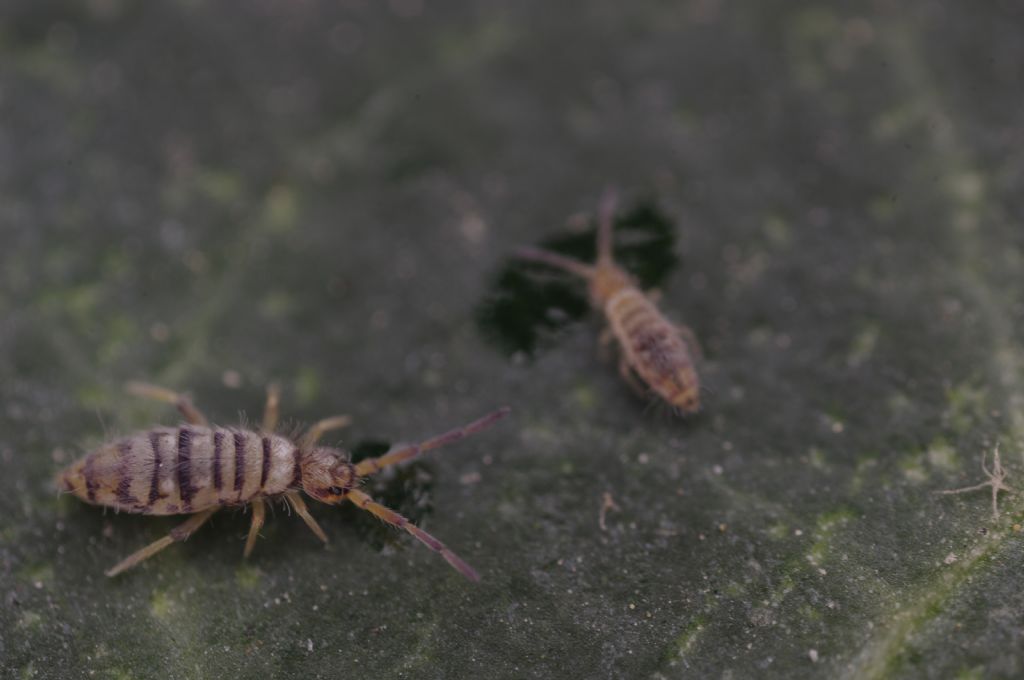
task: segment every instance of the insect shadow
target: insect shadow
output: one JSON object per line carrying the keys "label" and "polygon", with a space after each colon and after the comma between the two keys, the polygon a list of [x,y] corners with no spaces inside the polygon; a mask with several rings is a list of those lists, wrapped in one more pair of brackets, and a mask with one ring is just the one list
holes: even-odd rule
{"label": "insect shadow", "polygon": [[[483,336],[507,355],[523,354],[532,358],[543,346],[550,344],[559,331],[587,315],[591,311],[585,288],[575,276],[552,270],[549,266],[511,256],[493,278],[486,296],[476,310],[475,319]],[[658,288],[677,266],[679,258],[674,254],[675,231],[673,222],[652,201],[639,201],[615,220],[615,260],[637,279],[643,289]],[[586,231],[556,234],[539,242],[537,247],[585,262],[594,262],[597,220],[588,217]]]}

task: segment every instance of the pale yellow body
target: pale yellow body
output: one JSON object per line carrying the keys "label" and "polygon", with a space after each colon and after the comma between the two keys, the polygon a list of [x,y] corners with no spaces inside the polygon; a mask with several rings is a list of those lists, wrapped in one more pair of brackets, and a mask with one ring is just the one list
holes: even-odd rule
{"label": "pale yellow body", "polygon": [[699,410],[699,380],[690,351],[676,327],[666,320],[648,297],[635,287],[625,287],[620,289],[605,302],[603,310],[611,331],[621,349],[623,370],[633,370],[648,388],[671,405],[685,413],[692,413]]}
{"label": "pale yellow body", "polygon": [[62,472],[59,482],[64,489],[87,502],[133,513],[164,515],[199,512],[208,508],[244,504],[259,496],[273,496],[302,487],[300,449],[291,441],[278,435],[238,429],[188,425],[175,428],[155,427],[103,445]]}

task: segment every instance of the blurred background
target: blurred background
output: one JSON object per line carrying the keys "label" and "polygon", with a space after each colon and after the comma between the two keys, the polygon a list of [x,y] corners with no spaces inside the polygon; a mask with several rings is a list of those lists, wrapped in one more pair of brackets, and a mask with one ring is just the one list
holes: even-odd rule
{"label": "blurred background", "polygon": [[[0,9],[0,673],[8,678],[336,678],[1015,677],[1024,671],[1024,501],[1006,495],[994,519],[988,491],[949,497],[933,492],[984,482],[980,456],[1000,440],[1010,486],[1024,478],[1024,193],[1024,10],[1019,3],[730,1],[523,2],[7,0]],[[257,418],[268,381],[283,385],[283,414],[293,425],[348,412],[355,424],[329,441],[370,455],[391,443],[431,436],[507,403],[514,415],[491,430],[373,482],[370,490],[435,534],[483,574],[479,586],[465,581],[427,549],[349,508],[312,508],[332,540],[325,549],[295,518],[276,508],[250,561],[240,559],[249,516],[230,511],[134,572],[110,581],[102,570],[176,525],[175,519],[115,515],[54,493],[53,474],[107,438],[176,419],[171,409],[125,396],[120,386],[136,378],[187,391],[217,423]],[[634,395],[598,352],[599,315],[587,312],[578,282],[556,276],[540,291],[509,257],[517,246],[555,242],[584,249],[597,198],[608,183],[622,190],[623,261],[662,292],[661,309],[701,338],[704,412],[683,420]]]}

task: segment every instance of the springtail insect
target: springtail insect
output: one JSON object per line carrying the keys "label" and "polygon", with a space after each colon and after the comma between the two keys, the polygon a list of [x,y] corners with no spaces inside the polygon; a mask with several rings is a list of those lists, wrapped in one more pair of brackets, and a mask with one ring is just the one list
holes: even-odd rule
{"label": "springtail insect", "polygon": [[274,386],[269,387],[261,430],[212,426],[186,396],[152,385],[130,382],[126,388],[132,394],[175,404],[187,423],[177,427],[154,427],[102,445],[59,473],[57,480],[59,488],[87,502],[127,512],[151,515],[192,514],[191,518],[160,539],[129,556],[105,572],[112,577],[141,563],[175,542],[184,541],[222,507],[251,505],[252,519],[243,555],[249,557],[264,521],[266,501],[284,499],[320,540],[327,542],[327,536],[309,512],[300,491],[325,504],[351,503],[409,534],[440,555],[463,576],[477,582],[479,575],[440,541],[358,489],[363,478],[484,429],[509,414],[509,408],[501,408],[473,422],[417,444],[396,446],[382,456],[352,464],[344,450],[317,446],[322,434],[349,425],[348,416],[336,416],[316,422],[297,441],[274,433],[279,413],[279,393]]}
{"label": "springtail insect", "polygon": [[650,297],[640,290],[635,279],[613,260],[613,223],[617,199],[613,190],[606,190],[601,202],[597,235],[597,261],[592,265],[548,251],[529,247],[520,248],[516,254],[521,258],[546,264],[569,272],[587,280],[592,307],[602,311],[609,325],[600,337],[602,346],[616,340],[620,349],[619,368],[620,374],[634,390],[642,394],[649,390],[683,414],[699,411],[699,381],[693,358],[700,350],[693,332],[687,327],[674,324],[663,316]]}

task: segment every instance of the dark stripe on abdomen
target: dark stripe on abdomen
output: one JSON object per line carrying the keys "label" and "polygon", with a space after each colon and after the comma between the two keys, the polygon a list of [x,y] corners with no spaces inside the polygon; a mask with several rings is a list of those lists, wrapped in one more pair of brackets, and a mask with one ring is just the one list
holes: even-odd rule
{"label": "dark stripe on abdomen", "polygon": [[149,433],[149,440],[154,458],[150,492],[148,500],[149,505],[154,504],[160,496],[159,491],[159,477],[161,464],[160,435],[155,431]]}
{"label": "dark stripe on abdomen", "polygon": [[297,487],[301,486],[302,477],[301,456],[300,446],[293,446],[293,456],[294,460],[293,465],[293,477],[290,486],[293,487]]}
{"label": "dark stripe on abdomen", "polygon": [[246,438],[244,432],[235,432],[233,436],[235,455],[234,488],[235,492],[241,492],[244,483]]}
{"label": "dark stripe on abdomen", "polygon": [[262,437],[262,465],[260,483],[259,489],[262,490],[264,487],[268,478],[271,464],[271,440],[267,437]]}
{"label": "dark stripe on abdomen", "polygon": [[131,506],[136,505],[138,501],[131,492],[132,476],[133,469],[132,464],[132,440],[126,439],[118,443],[119,458],[118,471],[118,482],[116,490],[116,496],[119,504]]}
{"label": "dark stripe on abdomen", "polygon": [[645,307],[640,307],[635,311],[631,311],[621,318],[620,323],[621,327],[626,334],[631,335],[648,330],[654,327],[659,327],[665,324],[664,320],[658,316],[657,312]]}
{"label": "dark stripe on abdomen", "polygon": [[224,434],[220,431],[216,431],[214,434],[213,473],[213,483],[215,490],[219,492],[222,487],[222,478],[221,459],[223,440]]}
{"label": "dark stripe on abdomen", "polygon": [[192,431],[186,428],[181,428],[178,433],[177,442],[177,465],[176,465],[179,494],[183,504],[182,510],[188,513],[191,509],[191,500],[195,491],[191,484],[191,457]]}
{"label": "dark stripe on abdomen", "polygon": [[86,486],[88,502],[95,502],[96,498],[96,492],[98,485],[94,478],[95,472],[94,468],[95,454],[91,453],[86,458],[83,468],[83,475]]}
{"label": "dark stripe on abdomen", "polygon": [[624,329],[629,327],[635,320],[640,320],[649,313],[648,307],[635,301],[625,305],[626,309],[620,312],[616,310],[619,323]]}

